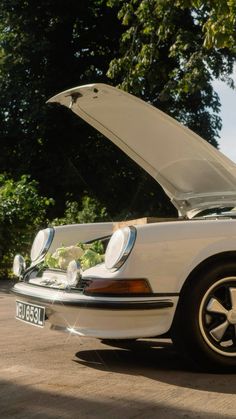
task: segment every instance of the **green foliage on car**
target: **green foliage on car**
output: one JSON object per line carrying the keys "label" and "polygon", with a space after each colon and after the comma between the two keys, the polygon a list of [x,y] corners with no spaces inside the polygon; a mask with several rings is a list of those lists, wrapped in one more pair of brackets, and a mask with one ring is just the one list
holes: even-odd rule
{"label": "green foliage on car", "polygon": [[103,262],[104,260],[104,249],[103,245],[101,241],[95,241],[90,244],[79,243],[75,246],[59,247],[53,254],[49,253],[46,256],[44,262],[44,267],[49,268],[66,270],[69,264],[73,259],[80,263],[82,270],[86,270],[87,269]]}

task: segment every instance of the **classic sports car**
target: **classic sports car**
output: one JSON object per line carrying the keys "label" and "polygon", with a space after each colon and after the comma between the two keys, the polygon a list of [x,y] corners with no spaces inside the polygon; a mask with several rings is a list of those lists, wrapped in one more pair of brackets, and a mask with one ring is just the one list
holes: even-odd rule
{"label": "classic sports car", "polygon": [[[26,268],[24,260],[19,254],[14,259],[14,273],[20,277],[12,290],[17,296],[16,317],[31,324],[43,327],[48,321],[52,328],[72,333],[101,339],[124,340],[158,336],[169,333],[181,352],[200,366],[218,368],[232,368],[236,366],[236,213],[236,165],[196,134],[149,104],[116,88],[103,84],[92,84],[71,89],[52,97],[49,102],[56,102],[69,108],[108,138],[150,174],[163,188],[178,211],[179,218],[171,221],[132,224],[116,229],[114,223],[102,223],[60,226],[39,231],[32,245],[30,266]],[[105,261],[82,271],[74,260],[70,263],[67,270],[49,269],[42,268],[42,262],[47,255],[56,251],[61,245],[68,246],[81,242],[89,243],[97,239],[106,240]]]}

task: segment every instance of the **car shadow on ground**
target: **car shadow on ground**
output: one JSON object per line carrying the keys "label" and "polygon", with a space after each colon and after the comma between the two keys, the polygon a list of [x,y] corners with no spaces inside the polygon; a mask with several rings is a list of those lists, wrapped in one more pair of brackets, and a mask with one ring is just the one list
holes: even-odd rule
{"label": "car shadow on ground", "polygon": [[122,344],[117,348],[118,343],[112,348],[107,345],[104,349],[92,350],[83,350],[76,353],[76,358],[75,362],[92,368],[130,375],[144,376],[150,379],[182,387],[204,391],[228,394],[235,394],[236,382],[236,376],[235,372],[220,373],[212,372],[203,372],[198,370],[190,365],[177,353],[171,340],[151,339],[147,340],[139,340],[130,348],[121,348]]}
{"label": "car shadow on ground", "polygon": [[[92,418],[100,419],[109,418],[118,419],[127,418],[154,419],[163,417],[167,419],[170,418],[191,418],[193,413],[191,409],[169,406],[164,402],[132,399],[132,393],[129,398],[128,402],[122,398],[116,397],[87,397],[80,394],[80,389],[74,390],[72,394],[59,393],[54,391],[44,390],[32,386],[14,383],[4,380],[0,380],[0,391],[3,396],[0,400],[1,417],[5,419],[10,419],[14,418],[21,419],[43,419],[63,419]],[[222,419],[222,416],[215,413],[203,412],[199,412],[195,418],[208,419]]]}

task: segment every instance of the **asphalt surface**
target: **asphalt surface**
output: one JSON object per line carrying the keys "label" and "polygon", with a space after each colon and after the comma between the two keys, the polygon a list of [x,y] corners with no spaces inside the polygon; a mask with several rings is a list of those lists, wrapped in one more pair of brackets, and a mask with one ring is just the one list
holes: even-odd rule
{"label": "asphalt surface", "polygon": [[124,417],[133,419],[166,418],[236,418],[236,374],[225,375],[201,373],[189,369],[174,350],[170,341],[152,339],[139,341],[133,351],[106,345],[94,339],[85,339],[51,331],[48,326],[42,329],[15,320],[15,297],[9,293],[9,281],[0,281],[0,326],[1,330],[0,351],[0,419],[12,418],[16,419],[41,418],[47,419],[66,418],[106,418],[119,419]]}

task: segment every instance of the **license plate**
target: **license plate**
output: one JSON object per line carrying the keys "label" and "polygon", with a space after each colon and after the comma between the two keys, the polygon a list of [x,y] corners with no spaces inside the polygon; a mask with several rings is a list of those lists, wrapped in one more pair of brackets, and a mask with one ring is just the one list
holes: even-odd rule
{"label": "license plate", "polygon": [[29,323],[36,326],[43,327],[45,322],[45,307],[40,306],[23,302],[21,301],[16,301],[16,318],[27,323]]}

